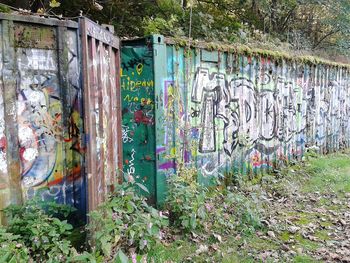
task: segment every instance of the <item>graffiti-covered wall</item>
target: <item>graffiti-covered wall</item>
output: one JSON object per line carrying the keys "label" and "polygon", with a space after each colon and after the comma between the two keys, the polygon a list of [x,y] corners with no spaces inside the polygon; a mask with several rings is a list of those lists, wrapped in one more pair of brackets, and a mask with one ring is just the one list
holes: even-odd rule
{"label": "graffiti-covered wall", "polygon": [[74,22],[72,28],[65,27],[60,29],[53,26],[27,24],[21,21],[4,18],[1,22],[1,33],[0,37],[3,44],[1,52],[1,75],[0,125],[0,209],[11,203],[18,203],[35,195],[44,200],[50,200],[73,205],[81,211],[85,211],[85,200],[83,172],[83,153],[81,137],[83,133],[81,89],[78,43],[78,36]]}
{"label": "graffiti-covered wall", "polygon": [[194,166],[198,169],[201,181],[206,184],[216,177],[229,180],[233,174],[252,175],[261,173],[282,163],[301,158],[307,147],[317,146],[322,153],[334,151],[350,145],[350,83],[348,69],[325,65],[314,65],[257,56],[248,56],[201,49],[186,50],[170,44],[159,43],[154,45],[155,53],[154,57],[156,80],[156,135],[157,183],[162,186],[167,176],[175,172],[180,165]]}
{"label": "graffiti-covered wall", "polygon": [[[31,197],[37,189],[47,185],[48,189],[42,192],[43,198],[49,197],[67,199],[73,199],[73,185],[81,175],[81,136],[82,132],[81,105],[80,99],[81,93],[79,79],[79,70],[77,58],[76,36],[73,31],[68,40],[70,47],[70,62],[68,66],[68,87],[67,94],[62,93],[62,85],[59,80],[57,55],[55,51],[49,50],[40,50],[25,48],[17,48],[15,56],[17,57],[18,67],[17,104],[18,137],[19,141],[19,157],[21,169],[21,178],[25,196]],[[63,109],[64,105],[69,108]],[[68,124],[67,128],[63,123]],[[62,97],[67,95],[67,99]],[[67,178],[65,175],[67,170]]]}
{"label": "graffiti-covered wall", "polygon": [[120,90],[120,79],[118,75],[120,67],[119,40],[112,32],[103,28],[89,19],[85,18],[80,20],[80,28],[82,47],[82,60],[84,104],[84,128],[86,139],[85,169],[87,176],[87,184],[88,210],[91,211],[96,209],[101,203],[105,201],[108,195],[113,189],[115,183],[121,180],[120,172],[122,160]]}
{"label": "graffiti-covered wall", "polygon": [[110,32],[86,18],[80,18],[78,22],[19,15],[0,14],[0,190],[0,225],[2,221],[1,210],[10,204],[19,204],[35,196],[44,201],[53,201],[74,206],[77,210],[77,217],[85,221],[87,209],[92,211],[103,201],[117,180],[118,171],[121,166],[121,124],[119,79],[117,75],[119,68],[119,39]]}
{"label": "graffiti-covered wall", "polygon": [[130,181],[134,181],[143,185],[148,188],[149,194],[144,192],[151,200],[155,201],[155,176],[156,172],[155,131],[155,120],[154,87],[153,54],[153,49],[143,43],[138,45],[129,43],[123,46],[121,55],[122,61],[121,66],[122,120],[123,159],[123,169],[124,179]]}

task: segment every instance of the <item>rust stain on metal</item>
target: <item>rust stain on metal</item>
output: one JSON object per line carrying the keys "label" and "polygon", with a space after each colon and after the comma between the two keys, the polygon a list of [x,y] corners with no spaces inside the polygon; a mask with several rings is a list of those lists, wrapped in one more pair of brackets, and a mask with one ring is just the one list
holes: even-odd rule
{"label": "rust stain on metal", "polygon": [[113,185],[118,179],[118,171],[121,167],[121,117],[118,112],[120,105],[120,99],[118,95],[120,88],[117,72],[119,72],[119,39],[110,32],[102,28],[98,25],[87,19],[81,19],[82,40],[83,52],[83,63],[85,95],[85,130],[88,138],[86,159],[88,179],[88,197],[89,211],[94,210],[100,203],[104,201],[108,193],[113,190]]}
{"label": "rust stain on metal", "polygon": [[115,48],[118,48],[119,50],[119,39],[116,37],[109,31],[103,28],[97,24],[87,19],[85,19],[86,29],[87,35],[102,42]]}
{"label": "rust stain on metal", "polygon": [[117,181],[118,171],[121,167],[121,127],[119,87],[119,39],[107,30],[85,18],[80,19],[80,23],[53,19],[35,18],[31,16],[4,15],[0,14],[0,95],[0,225],[3,221],[1,210],[10,204],[18,204],[37,195],[43,200],[55,200],[60,203],[68,204],[76,207],[85,219],[87,203],[90,211],[95,209],[113,189],[113,184]]}
{"label": "rust stain on metal", "polygon": [[85,218],[86,210],[85,179],[83,163],[84,158],[83,137],[83,119],[82,92],[80,68],[80,53],[78,23],[72,21],[68,22],[58,22],[54,19],[38,19],[28,16],[5,16],[0,14],[0,83],[0,224],[4,223],[1,210],[10,204],[20,204],[25,200],[37,196],[43,200],[55,200],[60,203],[68,204],[76,207],[81,215]]}
{"label": "rust stain on metal", "polygon": [[54,49],[56,44],[55,32],[54,28],[50,27],[37,26],[18,23],[14,23],[14,36],[15,34],[14,43],[15,47],[28,48],[53,49]]}

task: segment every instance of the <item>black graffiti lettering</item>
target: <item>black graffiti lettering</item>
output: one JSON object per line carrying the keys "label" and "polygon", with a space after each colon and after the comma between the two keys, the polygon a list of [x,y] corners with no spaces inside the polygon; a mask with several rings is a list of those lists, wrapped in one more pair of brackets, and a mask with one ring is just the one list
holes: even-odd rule
{"label": "black graffiti lettering", "polygon": [[200,110],[195,110],[192,106],[191,108],[191,112],[192,110],[191,115],[192,118],[196,118],[200,116]]}

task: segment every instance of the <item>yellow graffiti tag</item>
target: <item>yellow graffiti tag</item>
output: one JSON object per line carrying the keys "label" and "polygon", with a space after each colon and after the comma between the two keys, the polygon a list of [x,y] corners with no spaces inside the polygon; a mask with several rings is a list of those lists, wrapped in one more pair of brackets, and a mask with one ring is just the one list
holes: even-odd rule
{"label": "yellow graffiti tag", "polygon": [[136,72],[137,70],[138,75],[141,75],[143,71],[143,64],[139,63],[136,67]]}

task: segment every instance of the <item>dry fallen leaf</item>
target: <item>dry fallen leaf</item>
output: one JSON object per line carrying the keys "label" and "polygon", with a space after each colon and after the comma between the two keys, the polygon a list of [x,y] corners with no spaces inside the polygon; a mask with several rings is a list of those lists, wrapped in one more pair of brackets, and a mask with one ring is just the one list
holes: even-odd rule
{"label": "dry fallen leaf", "polygon": [[273,231],[269,231],[268,230],[267,235],[272,238],[276,238],[275,233]]}
{"label": "dry fallen leaf", "polygon": [[199,255],[200,254],[208,251],[208,246],[204,245],[201,244],[197,250],[196,249],[196,254]]}
{"label": "dry fallen leaf", "polygon": [[294,226],[290,226],[288,229],[288,230],[291,234],[295,234],[296,232],[300,230],[300,227]]}

